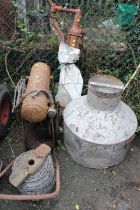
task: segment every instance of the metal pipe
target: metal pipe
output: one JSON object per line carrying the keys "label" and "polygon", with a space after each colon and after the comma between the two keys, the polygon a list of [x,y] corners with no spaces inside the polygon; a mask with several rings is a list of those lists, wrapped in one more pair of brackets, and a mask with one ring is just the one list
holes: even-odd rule
{"label": "metal pipe", "polygon": [[65,38],[63,33],[57,24],[57,21],[55,19],[57,18],[56,13],[57,11],[62,12],[74,13],[75,15],[73,23],[71,28],[68,33],[68,35],[67,44],[71,46],[72,47],[78,48],[80,38],[83,36],[84,31],[81,29],[80,25],[81,15],[82,17],[81,12],[82,11],[78,8],[79,9],[67,8],[66,8],[56,4],[52,4],[51,9],[51,14],[52,12],[53,16],[51,16],[51,24],[56,30],[61,38],[62,42],[65,42]]}
{"label": "metal pipe", "polygon": [[5,174],[13,164],[15,160],[13,160],[10,164],[5,167],[5,169],[1,172],[0,173],[0,178],[4,176]]}
{"label": "metal pipe", "polygon": [[54,3],[53,3],[51,8],[51,12],[61,11],[65,12],[74,13],[79,13],[79,11],[80,9],[66,8],[63,7]]}
{"label": "metal pipe", "polygon": [[75,14],[74,19],[72,26],[68,32],[68,37],[67,44],[71,46],[71,47],[78,48],[79,46],[79,42],[80,40],[83,36],[84,32],[82,28],[81,29],[80,25],[81,15],[82,17],[81,10],[79,9],[74,9],[76,10],[67,9],[71,11],[72,13],[72,10]]}
{"label": "metal pipe", "polygon": [[12,195],[4,194],[0,194],[0,200],[10,200],[14,201],[12,200],[19,201],[35,201],[44,200],[53,199],[57,197],[59,195],[60,191],[60,167],[59,162],[56,156],[55,151],[54,152],[54,156],[56,164],[56,188],[55,192],[49,194],[35,195]]}
{"label": "metal pipe", "polygon": [[50,20],[51,24],[59,35],[60,37],[62,42],[65,42],[65,38],[63,33],[59,27],[58,28],[57,24],[55,20],[55,16],[51,16]]}

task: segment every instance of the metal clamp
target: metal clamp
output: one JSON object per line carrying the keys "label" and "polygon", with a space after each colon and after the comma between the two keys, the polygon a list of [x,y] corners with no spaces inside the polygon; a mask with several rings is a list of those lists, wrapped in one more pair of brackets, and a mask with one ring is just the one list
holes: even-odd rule
{"label": "metal clamp", "polygon": [[38,89],[39,90],[34,90],[30,92],[25,94],[24,96],[23,94],[22,101],[29,95],[33,98],[36,98],[34,97],[38,96],[38,94],[42,92],[43,93],[44,93],[49,100],[51,98],[51,96],[50,92],[44,90]]}

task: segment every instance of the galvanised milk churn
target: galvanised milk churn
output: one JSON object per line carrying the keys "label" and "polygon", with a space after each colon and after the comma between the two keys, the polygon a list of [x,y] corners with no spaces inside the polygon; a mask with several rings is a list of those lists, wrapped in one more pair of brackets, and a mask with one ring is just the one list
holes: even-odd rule
{"label": "galvanised milk churn", "polygon": [[137,121],[136,117],[134,113],[129,106],[120,100],[121,95],[124,89],[124,85],[121,81],[114,77],[106,75],[96,75],[89,80],[88,89],[88,94],[79,98],[75,99],[68,104],[64,111],[64,137],[65,145],[69,153],[73,160],[82,165],[87,167],[94,168],[106,168],[120,163],[125,157],[130,147],[131,142],[133,141],[135,132],[137,127]]}

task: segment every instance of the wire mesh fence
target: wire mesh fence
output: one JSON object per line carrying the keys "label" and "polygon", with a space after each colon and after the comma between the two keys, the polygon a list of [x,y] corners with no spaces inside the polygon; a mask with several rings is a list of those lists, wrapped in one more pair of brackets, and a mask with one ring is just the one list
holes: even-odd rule
{"label": "wire mesh fence", "polygon": [[[82,20],[82,25],[85,31],[85,34],[81,51],[81,56],[78,65],[84,78],[85,84],[83,92],[85,94],[87,89],[86,85],[90,75],[97,73],[104,73],[113,75],[121,79],[125,83],[126,83],[136,68],[140,61],[140,25],[139,0],[125,2],[127,1],[99,0],[72,0],[68,1],[64,0],[56,1],[55,2],[61,5],[75,8],[80,7],[83,13]],[[30,69],[33,63],[37,61],[43,61],[48,63],[51,67],[56,82],[58,81],[59,73],[57,55],[60,39],[55,31],[50,24],[50,1],[46,0],[1,0],[0,4],[0,76],[1,80],[9,85],[11,84],[10,76],[13,82],[16,83],[22,75],[29,75]],[[129,87],[124,96],[125,100],[139,113],[140,107],[140,81],[138,75]],[[73,21],[73,15],[65,13],[59,15],[57,21],[65,35],[71,26]],[[124,11],[118,10],[118,4],[123,5],[129,5],[134,6],[136,12],[132,14],[132,11],[128,10]]]}

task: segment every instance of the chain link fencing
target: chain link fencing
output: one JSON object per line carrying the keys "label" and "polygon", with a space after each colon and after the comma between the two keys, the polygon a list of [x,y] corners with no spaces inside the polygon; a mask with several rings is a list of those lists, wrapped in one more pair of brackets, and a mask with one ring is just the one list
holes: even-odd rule
{"label": "chain link fencing", "polygon": [[[64,6],[74,7],[75,8],[80,7],[83,13],[82,20],[82,26],[85,31],[80,59],[77,65],[81,69],[85,84],[83,94],[85,94],[87,90],[87,82],[90,76],[99,73],[104,73],[114,75],[126,83],[134,72],[140,61],[140,23],[139,0],[128,1],[106,0],[72,0],[68,1],[64,0],[54,1]],[[1,81],[7,84],[13,90],[15,85],[21,76],[29,75],[32,64],[38,61],[44,61],[50,65],[55,82],[57,83],[59,78],[59,65],[57,56],[60,39],[55,31],[50,24],[50,1],[46,0],[1,0],[0,3],[0,75]],[[124,94],[124,99],[136,112],[140,119],[140,77],[138,74]],[[57,21],[65,35],[72,24],[74,18],[72,14],[61,13],[58,17]],[[136,9],[135,13],[127,10],[125,11],[118,10],[118,4],[125,5],[133,5]]]}

